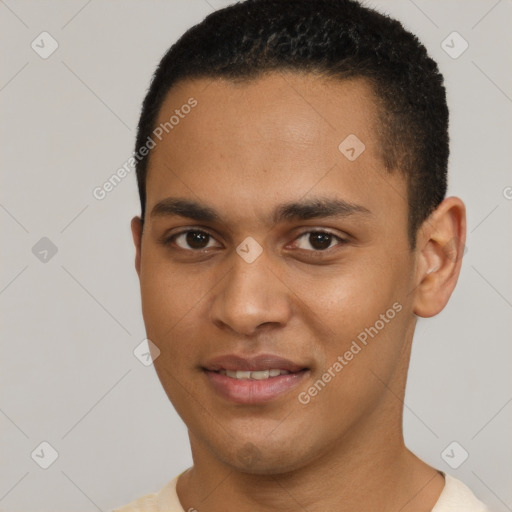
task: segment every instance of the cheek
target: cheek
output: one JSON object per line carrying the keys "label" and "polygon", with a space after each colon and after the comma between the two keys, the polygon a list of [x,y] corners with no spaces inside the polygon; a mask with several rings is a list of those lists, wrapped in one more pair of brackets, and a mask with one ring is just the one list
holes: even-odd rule
{"label": "cheek", "polygon": [[148,339],[155,343],[161,352],[159,364],[181,373],[194,366],[200,348],[197,341],[203,339],[201,335],[206,325],[204,320],[207,316],[205,309],[209,295],[214,288],[218,278],[216,274],[207,268],[199,271],[191,265],[173,266],[165,256],[156,251],[152,254],[148,249],[142,262],[140,279],[141,283],[142,311]]}
{"label": "cheek", "polygon": [[172,335],[179,323],[180,319],[184,317],[191,308],[190,302],[191,298],[190,288],[186,283],[189,279],[185,278],[182,272],[173,271],[169,264],[161,258],[146,251],[142,260],[140,279],[141,289],[142,311],[148,337],[162,350],[167,349],[166,340]]}
{"label": "cheek", "polygon": [[[326,437],[336,437],[340,429],[345,430],[365,416],[371,414],[388,391],[388,387],[399,368],[403,367],[407,357],[406,344],[407,327],[409,320],[404,306],[399,301],[389,302],[386,297],[373,297],[361,306],[356,300],[341,309],[341,313],[332,312],[328,319],[330,327],[335,333],[327,342],[321,343],[322,364],[317,368],[312,380],[303,391],[302,399],[309,401],[304,410],[317,424],[321,424]],[[346,299],[354,299],[353,295],[347,293]]]}
{"label": "cheek", "polygon": [[194,340],[197,334],[193,329],[192,319],[202,295],[196,288],[198,279],[190,276],[182,270],[178,271],[172,268],[168,262],[157,256],[149,257],[148,252],[141,268],[141,288],[142,310],[147,337],[160,349],[159,355],[154,361],[154,367],[163,388],[180,415],[186,413],[190,395],[195,396],[194,381],[190,379],[190,371],[197,356]]}
{"label": "cheek", "polygon": [[397,266],[390,263],[383,265],[372,262],[361,262],[333,269],[332,273],[305,280],[297,293],[311,311],[314,311],[319,319],[332,330],[331,334],[345,338],[353,336],[373,324],[397,301],[403,300],[405,286],[404,273],[396,270]]}
{"label": "cheek", "polygon": [[302,291],[307,307],[302,310],[310,313],[311,331],[323,353],[321,373],[333,365],[341,356],[346,362],[342,372],[346,381],[349,390],[359,382],[364,382],[370,377],[369,368],[373,368],[376,373],[389,376],[397,365],[406,340],[408,327],[412,319],[406,305],[408,288],[407,267],[411,263],[396,257],[380,261],[375,258],[367,258],[334,272],[331,279],[309,280]]}
{"label": "cheek", "polygon": [[197,304],[201,297],[200,282],[203,278],[194,273],[192,267],[179,267],[172,265],[163,252],[148,246],[143,253],[140,276],[142,304],[144,318],[150,328],[161,334],[167,330],[171,329],[173,325]]}

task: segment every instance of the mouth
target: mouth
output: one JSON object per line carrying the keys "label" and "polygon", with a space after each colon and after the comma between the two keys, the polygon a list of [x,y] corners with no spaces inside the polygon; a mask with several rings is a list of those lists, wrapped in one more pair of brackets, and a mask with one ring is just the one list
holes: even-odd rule
{"label": "mouth", "polygon": [[255,380],[266,380],[270,378],[278,377],[281,375],[288,375],[296,372],[290,372],[286,370],[280,369],[273,369],[252,371],[240,370],[232,370],[222,369],[217,371],[221,375],[225,375],[228,377],[240,380],[246,380],[250,379]]}
{"label": "mouth", "polygon": [[257,356],[244,358],[236,355],[221,356],[210,361],[202,368],[212,389],[223,399],[239,404],[257,404],[272,401],[296,388],[310,373],[310,368],[273,355],[262,354]]}

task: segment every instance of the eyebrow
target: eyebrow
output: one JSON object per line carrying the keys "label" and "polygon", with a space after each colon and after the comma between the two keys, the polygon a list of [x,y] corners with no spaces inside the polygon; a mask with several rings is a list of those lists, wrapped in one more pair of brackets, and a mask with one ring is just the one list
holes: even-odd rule
{"label": "eyebrow", "polygon": [[[276,207],[272,216],[272,222],[275,224],[286,221],[333,217],[342,218],[356,214],[371,215],[371,211],[365,207],[339,199],[321,197],[282,204]],[[152,209],[150,217],[180,216],[202,222],[222,222],[222,215],[213,208],[199,203],[193,200],[180,198],[166,198],[157,203]]]}

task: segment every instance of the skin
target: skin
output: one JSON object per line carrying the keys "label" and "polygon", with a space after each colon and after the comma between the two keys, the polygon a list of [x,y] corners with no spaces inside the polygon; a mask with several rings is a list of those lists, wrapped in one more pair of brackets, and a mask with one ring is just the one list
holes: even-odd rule
{"label": "skin", "polygon": [[[149,166],[145,223],[135,216],[132,228],[147,336],[162,351],[153,363],[166,393],[188,428],[194,464],[178,481],[177,492],[184,510],[215,511],[326,510],[349,511],[430,511],[442,491],[445,478],[405,448],[402,430],[402,410],[412,339],[417,317],[433,317],[445,307],[459,276],[466,225],[464,204],[457,197],[446,198],[418,231],[416,249],[411,251],[407,235],[407,191],[403,174],[384,170],[377,136],[378,120],[372,88],[362,79],[336,81],[309,74],[273,72],[250,82],[201,79],[182,81],[169,90],[157,123],[164,122],[192,96],[199,104],[152,149]],[[251,355],[264,352],[275,353],[311,369],[299,387],[265,404],[243,405],[227,402],[213,390],[200,366],[210,358],[223,354]],[[276,206],[316,197],[341,199],[370,211],[337,218],[328,217],[271,222]],[[366,328],[373,325],[396,302],[403,308],[306,406],[298,401],[298,393],[308,390]],[[150,215],[154,205],[169,197],[190,199],[219,211],[222,221],[207,222],[170,215]],[[211,235],[199,249],[189,246],[184,235],[165,246],[161,238],[197,228]],[[354,161],[349,161],[337,147],[351,133],[365,143],[365,151]],[[264,249],[258,259],[248,264],[235,250],[250,235]],[[320,229],[334,234],[328,249],[319,250],[309,234]]]}

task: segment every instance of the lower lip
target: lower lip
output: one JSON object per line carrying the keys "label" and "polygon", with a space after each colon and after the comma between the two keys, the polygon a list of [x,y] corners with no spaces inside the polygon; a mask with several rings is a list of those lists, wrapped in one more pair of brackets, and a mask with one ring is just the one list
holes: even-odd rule
{"label": "lower lip", "polygon": [[213,371],[205,370],[205,373],[215,391],[223,397],[233,402],[241,404],[256,404],[270,401],[297,387],[309,372],[308,370],[278,376],[262,380],[248,379],[237,379],[229,377]]}

